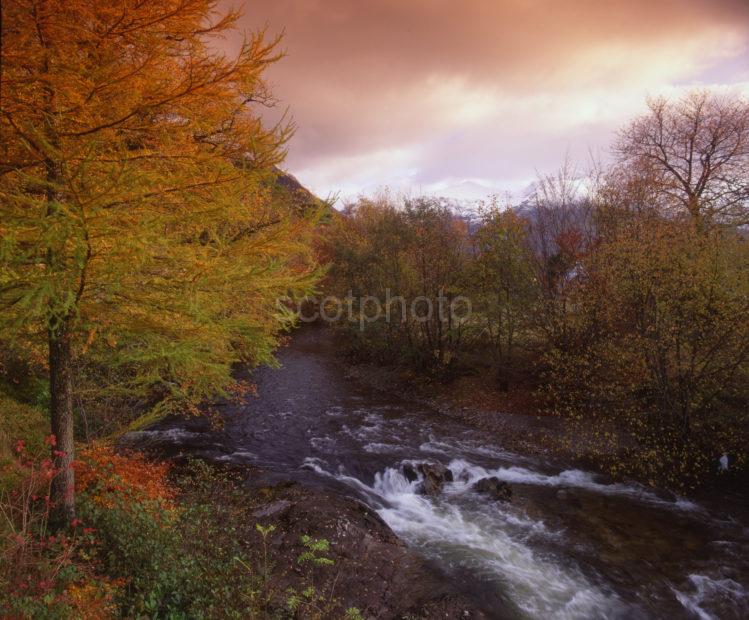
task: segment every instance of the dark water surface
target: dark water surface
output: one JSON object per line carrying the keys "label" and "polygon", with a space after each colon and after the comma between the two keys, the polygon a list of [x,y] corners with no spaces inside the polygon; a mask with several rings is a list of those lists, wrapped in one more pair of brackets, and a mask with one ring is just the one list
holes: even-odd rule
{"label": "dark water surface", "polygon": [[[134,435],[134,441],[158,438],[215,460],[259,465],[306,483],[320,484],[357,497],[372,506],[401,538],[462,584],[466,593],[480,605],[502,599],[521,618],[749,618],[749,509],[739,501],[701,503],[657,493],[634,484],[616,484],[596,475],[546,460],[505,451],[500,437],[490,436],[402,397],[386,394],[347,379],[344,364],[337,360],[329,332],[311,326],[297,332],[291,345],[280,352],[281,369],[260,369],[254,376],[260,395],[239,406],[226,406],[224,430],[199,436],[178,422]],[[439,461],[451,468],[455,479],[438,498],[416,494],[417,481],[410,482],[401,474],[404,461]],[[515,494],[511,503],[492,503],[470,490],[473,482],[490,474],[510,483]]]}

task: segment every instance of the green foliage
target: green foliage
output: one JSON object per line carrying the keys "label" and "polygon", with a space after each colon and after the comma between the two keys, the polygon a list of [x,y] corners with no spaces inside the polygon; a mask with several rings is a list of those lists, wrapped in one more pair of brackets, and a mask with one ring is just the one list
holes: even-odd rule
{"label": "green foliage", "polygon": [[[176,519],[155,500],[145,502],[118,495],[111,496],[106,504],[100,503],[85,493],[79,500],[79,512],[83,520],[95,527],[102,542],[102,559],[104,571],[117,577],[127,579],[127,584],[118,603],[124,615],[156,617],[185,617],[198,598],[193,586],[201,576],[193,559],[182,553],[182,541]],[[95,485],[91,490],[97,497],[102,490]]]}
{"label": "green foliage", "polygon": [[334,564],[334,561],[323,555],[329,551],[330,547],[329,541],[325,539],[315,539],[305,535],[301,537],[301,542],[305,549],[297,558],[297,562],[301,564],[309,563],[315,566],[326,566]]}
{"label": "green foliage", "polygon": [[362,617],[357,608],[349,608],[341,613],[340,606],[337,600],[333,598],[333,592],[327,593],[320,590],[313,585],[316,569],[335,565],[335,561],[323,555],[330,551],[330,542],[325,539],[317,539],[303,534],[300,541],[304,549],[297,557],[297,563],[307,567],[307,581],[309,585],[300,590],[293,588],[286,589],[286,608],[292,617],[321,618],[338,617],[355,620]]}
{"label": "green foliage", "polygon": [[[272,548],[272,536],[283,533],[274,525],[247,527],[252,518],[246,491],[235,474],[214,468],[201,461],[192,461],[169,481],[167,464],[146,462],[142,457],[117,455],[101,444],[85,452],[79,466],[79,516],[64,533],[49,536],[49,506],[42,499],[50,491],[49,459],[38,462],[23,450],[15,455],[27,475],[15,485],[13,493],[0,492],[0,616],[44,618],[260,618],[357,618],[355,608],[345,611],[330,589],[316,585],[319,570],[333,565],[328,541],[302,536],[297,564],[304,567],[304,574],[280,563]],[[290,569],[297,576],[289,588],[286,574]]]}
{"label": "green foliage", "polygon": [[48,433],[49,421],[44,411],[37,407],[19,402],[12,398],[0,394],[0,491],[6,491],[13,487],[18,480],[19,468],[15,467],[17,460],[17,447],[21,441],[26,452],[34,457],[40,456],[48,453],[49,447],[44,442],[44,438]]}
{"label": "green foliage", "polygon": [[204,493],[227,482],[205,469],[193,468],[197,478],[189,500],[174,506],[166,499],[144,497],[121,488],[111,491],[116,479],[104,478],[87,488],[78,501],[81,520],[95,529],[98,542],[95,559],[108,576],[125,581],[116,599],[120,615],[127,617],[173,618],[244,618],[246,608],[245,599],[250,597],[258,585],[248,578],[237,559],[247,563],[251,561],[241,544],[236,516],[221,505],[210,503]]}

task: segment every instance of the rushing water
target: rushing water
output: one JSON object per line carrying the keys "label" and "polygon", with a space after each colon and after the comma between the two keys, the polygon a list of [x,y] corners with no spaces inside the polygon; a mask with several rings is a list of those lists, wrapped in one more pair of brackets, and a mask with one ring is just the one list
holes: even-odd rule
{"label": "rushing water", "polygon": [[[292,345],[281,352],[282,369],[263,369],[255,375],[261,397],[225,409],[226,426],[220,433],[193,433],[177,424],[136,434],[134,441],[156,438],[217,460],[257,464],[309,483],[325,485],[356,496],[371,505],[402,539],[418,550],[448,574],[482,607],[523,618],[749,618],[749,532],[746,506],[735,500],[711,507],[630,484],[613,483],[595,475],[556,463],[509,452],[502,448],[501,437],[487,436],[413,402],[376,391],[346,379],[343,366],[336,358],[326,331],[309,327],[297,334]],[[403,473],[403,464],[437,460],[449,467],[455,478],[438,498],[418,494],[419,479],[409,482]],[[490,475],[512,484],[513,500],[508,503],[493,503],[471,489],[473,482]]]}

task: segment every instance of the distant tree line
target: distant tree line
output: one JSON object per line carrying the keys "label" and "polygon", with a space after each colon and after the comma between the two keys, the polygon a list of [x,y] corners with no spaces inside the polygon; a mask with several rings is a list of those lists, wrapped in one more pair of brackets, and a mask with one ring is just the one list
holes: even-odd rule
{"label": "distant tree line", "polygon": [[730,454],[733,468],[745,467],[749,416],[749,105],[742,97],[700,91],[676,101],[650,100],[648,113],[630,123],[617,137],[612,164],[582,175],[568,162],[555,174],[539,178],[532,195],[519,206],[502,205],[495,197],[481,205],[476,215],[458,215],[443,199],[394,199],[387,194],[348,205],[331,232],[328,244],[333,266],[327,284],[336,295],[353,295],[354,311],[367,312],[357,301],[368,296],[428,297],[436,307],[439,295],[471,299],[472,311],[469,316],[403,314],[366,321],[340,321],[352,353],[382,362],[403,364],[443,379],[487,363],[501,389],[533,388],[553,410],[567,416],[579,432],[591,434],[613,473],[634,473],[651,481],[675,485],[696,482],[714,469],[721,454]]}

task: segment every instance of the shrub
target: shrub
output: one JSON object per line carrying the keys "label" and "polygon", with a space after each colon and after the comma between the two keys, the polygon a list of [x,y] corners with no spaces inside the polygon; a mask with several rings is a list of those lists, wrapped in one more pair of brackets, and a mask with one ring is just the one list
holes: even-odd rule
{"label": "shrub", "polygon": [[245,605],[241,602],[251,585],[233,559],[245,555],[229,521],[223,522],[220,508],[211,505],[176,502],[177,489],[168,479],[169,468],[166,464],[148,462],[143,457],[115,455],[105,448],[98,447],[83,456],[79,479],[82,483],[79,513],[83,521],[96,529],[98,541],[97,558],[106,574],[125,582],[116,599],[121,614],[127,617],[136,616],[179,618],[243,617]]}
{"label": "shrub", "polygon": [[56,473],[50,459],[33,458],[19,441],[13,455],[14,467],[22,473],[11,490],[0,493],[0,560],[0,617],[25,618],[90,618],[98,620],[117,617],[188,618],[304,617],[309,618],[356,617],[355,610],[343,611],[337,600],[310,587],[314,568],[332,563],[326,556],[328,541],[304,538],[298,567],[308,569],[298,592],[279,587],[276,562],[269,550],[268,535],[275,530],[274,526],[252,528],[246,492],[233,475],[196,460],[175,473],[168,464],[149,461],[140,455],[122,455],[99,443],[83,451],[77,464],[78,516],[65,531],[51,533],[47,527],[50,513],[50,484]]}
{"label": "shrub", "polygon": [[717,460],[724,452],[732,455],[739,466],[745,462],[749,396],[746,380],[749,367],[749,256],[745,242],[726,233],[702,234],[687,224],[655,219],[627,223],[610,239],[605,240],[583,264],[573,306],[565,325],[567,337],[547,354],[549,392],[557,408],[581,422],[578,430],[594,428],[609,453],[607,442],[614,430],[624,430],[624,452],[632,456],[623,463],[615,460],[612,464],[655,482],[674,486],[697,483],[717,468]]}
{"label": "shrub", "polygon": [[[109,618],[114,614],[113,595],[119,584],[95,574],[89,561],[91,548],[94,543],[91,530],[73,522],[71,531],[53,532],[49,529],[51,483],[57,472],[49,458],[39,458],[39,454],[27,451],[24,440],[16,440],[14,453],[3,466],[13,471],[12,479],[6,478],[7,487],[0,490],[0,597],[0,616],[16,618]],[[55,442],[49,436],[46,440],[47,448]]]}

